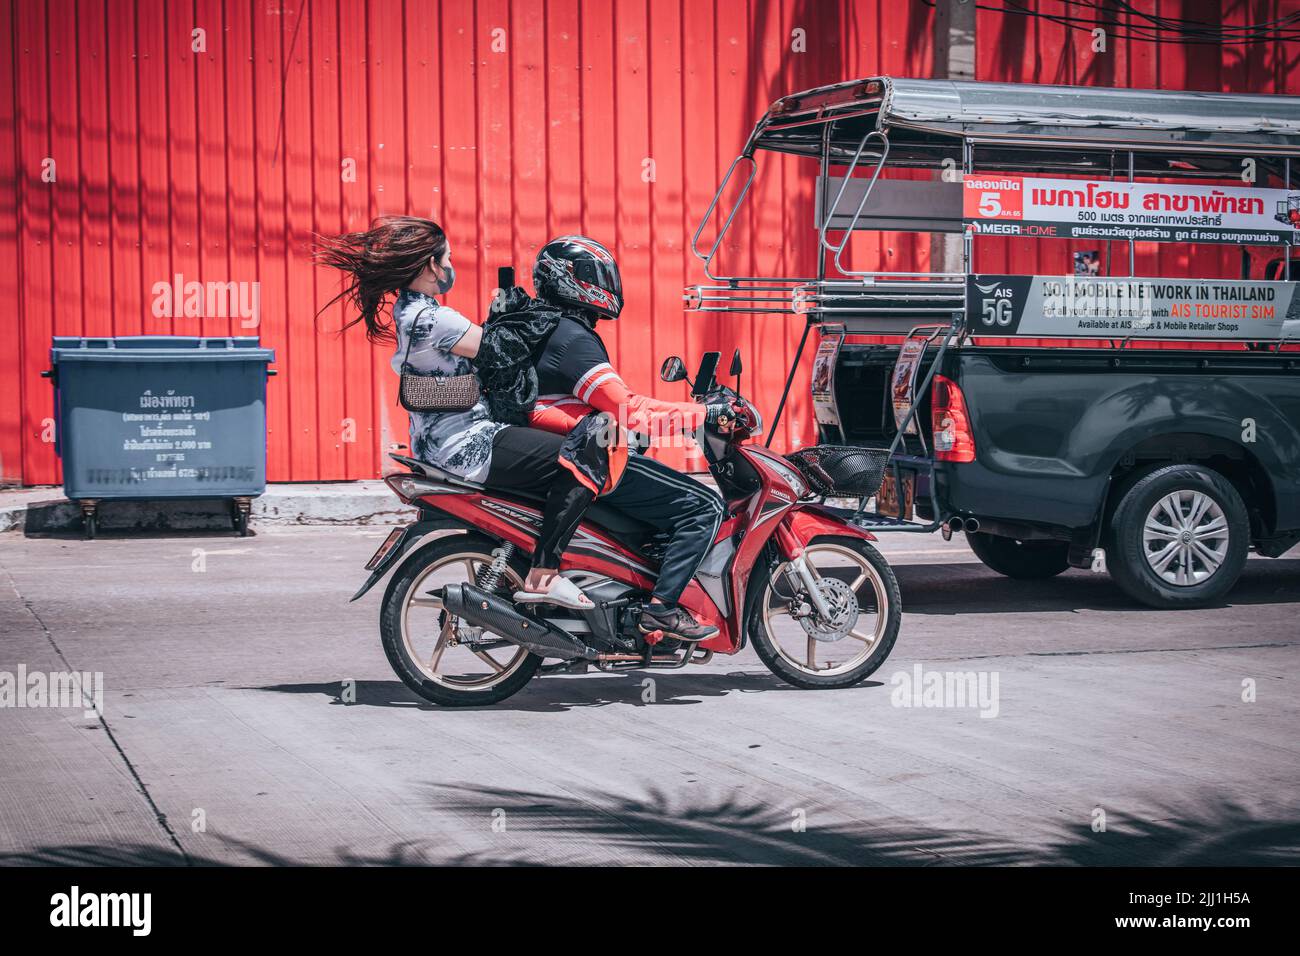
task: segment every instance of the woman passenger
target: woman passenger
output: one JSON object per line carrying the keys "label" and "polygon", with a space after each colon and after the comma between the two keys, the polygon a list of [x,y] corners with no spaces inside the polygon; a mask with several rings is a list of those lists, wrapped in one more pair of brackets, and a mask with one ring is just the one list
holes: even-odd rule
{"label": "woman passenger", "polygon": [[[435,298],[450,291],[455,280],[451,244],[442,228],[432,220],[405,215],[376,218],[368,231],[320,239],[315,255],[317,261],[348,274],[346,288],[325,307],[341,298],[359,314],[344,327],[363,323],[370,342],[394,341],[393,368],[400,376],[404,367],[416,374],[453,376],[471,373],[470,361],[479,350],[483,329]],[[558,574],[559,560],[594,494],[558,463],[564,436],[493,421],[483,399],[466,411],[410,412],[411,456],[462,478],[501,489],[546,496],[542,527],[523,591],[515,594],[516,601],[543,601],[575,609],[589,609],[595,606],[573,583]]]}

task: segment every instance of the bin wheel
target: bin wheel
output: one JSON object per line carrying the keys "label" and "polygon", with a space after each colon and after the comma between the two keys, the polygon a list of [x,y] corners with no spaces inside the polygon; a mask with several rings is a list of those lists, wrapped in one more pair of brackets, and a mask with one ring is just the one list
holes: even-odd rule
{"label": "bin wheel", "polygon": [[249,526],[250,504],[247,500],[231,499],[232,523],[238,536],[243,537],[249,536]]}
{"label": "bin wheel", "polygon": [[83,520],[83,536],[85,540],[93,540],[96,536],[98,523],[97,514],[97,501],[81,500],[80,504]]}

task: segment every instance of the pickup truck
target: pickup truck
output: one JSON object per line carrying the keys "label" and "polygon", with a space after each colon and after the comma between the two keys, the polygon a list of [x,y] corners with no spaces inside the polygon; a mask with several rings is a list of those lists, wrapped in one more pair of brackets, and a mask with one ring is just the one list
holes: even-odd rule
{"label": "pickup truck", "polygon": [[[917,517],[964,533],[982,563],[1001,574],[1030,580],[1051,577],[1071,567],[1105,568],[1127,595],[1158,608],[1199,607],[1222,601],[1243,571],[1248,551],[1276,558],[1300,541],[1300,353],[1292,351],[955,346],[945,351],[926,394],[918,395],[917,435],[906,435],[897,453],[898,479],[883,488],[876,507],[901,519],[912,506]],[[812,375],[820,442],[887,446],[898,432],[894,387],[901,346],[858,341],[825,328]],[[916,363],[922,383],[937,357],[931,348]]]}
{"label": "pickup truck", "polygon": [[[1048,578],[1072,566],[1103,568],[1134,598],[1160,608],[1192,607],[1220,602],[1240,576],[1249,551],[1276,557],[1300,541],[1300,270],[1300,97],[870,76],[781,96],[759,119],[700,220],[690,245],[710,283],[686,288],[684,303],[697,312],[801,315],[806,322],[772,426],[773,433],[812,329],[820,330],[811,388],[821,443],[889,447],[891,463],[864,526],[898,530],[965,532],[975,553],[992,569],[1019,578]],[[782,195],[781,269],[723,267],[732,224],[774,221],[773,209],[737,215],[773,153],[811,174],[801,185],[782,164],[780,185],[759,196]],[[812,212],[811,232],[790,231],[786,206]],[[929,235],[929,253],[900,245],[899,234]]]}

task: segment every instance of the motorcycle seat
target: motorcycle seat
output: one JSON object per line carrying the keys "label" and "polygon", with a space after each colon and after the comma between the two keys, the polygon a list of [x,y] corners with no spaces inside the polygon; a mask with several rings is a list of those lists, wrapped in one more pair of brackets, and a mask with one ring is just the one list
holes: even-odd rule
{"label": "motorcycle seat", "polygon": [[[459,477],[433,464],[391,452],[389,457],[419,476],[443,482],[450,485],[501,494],[539,504],[545,500],[544,496],[533,495],[514,489],[495,489],[488,485]],[[588,507],[585,513],[586,519],[613,533],[625,537],[649,536],[657,532],[656,528],[621,511],[603,504],[598,499]]]}
{"label": "motorcycle seat", "polygon": [[477,490],[486,490],[486,485],[462,478],[433,464],[410,457],[389,452],[389,457],[403,466],[416,475],[444,482],[451,485],[470,488]]}

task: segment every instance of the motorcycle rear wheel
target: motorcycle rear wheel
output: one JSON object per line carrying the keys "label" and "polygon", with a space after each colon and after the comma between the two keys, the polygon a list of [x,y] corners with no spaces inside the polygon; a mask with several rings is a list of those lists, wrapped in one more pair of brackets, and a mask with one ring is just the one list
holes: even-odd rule
{"label": "motorcycle rear wheel", "polygon": [[[483,706],[501,702],[523,688],[541,666],[542,658],[514,645],[488,649],[475,648],[472,644],[454,643],[460,621],[429,600],[428,592],[453,583],[474,582],[479,571],[492,563],[495,543],[483,536],[454,534],[423,547],[402,564],[390,582],[382,604],[380,622],[382,644],[391,666],[406,686],[423,699],[445,707]],[[527,572],[526,562],[516,553],[495,590],[507,595],[520,587]]]}
{"label": "motorcycle rear wheel", "polygon": [[882,666],[895,644],[901,620],[901,598],[896,578],[884,557],[870,544],[858,538],[822,537],[810,542],[804,554],[816,576],[836,578],[851,589],[859,609],[845,634],[831,641],[814,638],[791,612],[798,588],[787,579],[788,561],[774,565],[750,614],[749,633],[759,657],[773,673],[794,686],[805,689],[833,689],[854,686]]}

